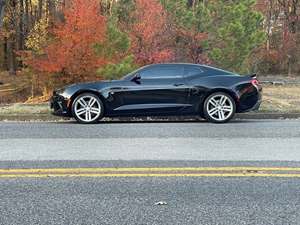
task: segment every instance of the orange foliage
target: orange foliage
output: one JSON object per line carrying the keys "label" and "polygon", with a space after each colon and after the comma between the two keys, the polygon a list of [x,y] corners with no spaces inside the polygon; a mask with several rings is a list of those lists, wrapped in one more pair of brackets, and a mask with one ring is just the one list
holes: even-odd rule
{"label": "orange foliage", "polygon": [[204,64],[211,64],[211,61],[207,55],[203,53],[203,48],[200,43],[208,39],[208,33],[202,33],[192,29],[179,28],[175,31],[177,32],[177,36],[184,40],[186,50],[187,48],[188,50],[188,54],[193,63]]}
{"label": "orange foliage", "polygon": [[267,13],[266,12],[268,9],[270,2],[269,0],[258,0],[255,6],[255,9],[263,13]]}
{"label": "orange foliage", "polygon": [[138,64],[147,64],[165,62],[172,61],[174,57],[173,51],[168,47],[169,37],[167,18],[167,14],[163,7],[158,0],[136,0],[136,9],[132,16],[134,17],[135,23],[133,24],[131,34],[132,46],[131,50],[135,57]]}
{"label": "orange foliage", "polygon": [[31,58],[33,59],[26,62],[35,69],[42,72],[54,73],[59,72],[64,74],[81,76],[95,74],[96,69],[100,66],[106,63],[105,59],[96,55],[93,48],[96,43],[102,43],[106,38],[106,18],[100,14],[99,2],[92,0],[72,0],[70,5],[64,9],[65,22],[56,25],[52,32],[54,36],[54,41],[44,48],[45,55]]}

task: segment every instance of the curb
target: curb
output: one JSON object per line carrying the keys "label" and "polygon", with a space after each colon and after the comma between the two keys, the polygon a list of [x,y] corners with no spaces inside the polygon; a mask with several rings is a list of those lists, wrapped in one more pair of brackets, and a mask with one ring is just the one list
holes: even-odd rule
{"label": "curb", "polygon": [[[103,121],[122,122],[139,122],[137,121],[144,122],[167,121],[172,122],[196,121],[203,120],[199,117],[195,116],[171,116],[169,117],[139,117],[133,118],[129,117],[113,118],[104,118]],[[48,114],[11,114],[9,115],[0,115],[0,121],[51,121],[56,122],[63,121],[67,121],[72,120],[68,118],[58,117]],[[260,112],[262,113],[249,113],[237,114],[233,119],[242,120],[248,120],[252,119],[256,120],[277,119],[300,119],[300,113],[267,113]]]}
{"label": "curb", "polygon": [[0,115],[0,121],[58,121],[65,120],[64,118],[56,117],[50,114],[12,114],[8,115]]}
{"label": "curb", "polygon": [[237,114],[235,117],[235,119],[270,119],[300,119],[300,113],[245,113],[243,114]]}

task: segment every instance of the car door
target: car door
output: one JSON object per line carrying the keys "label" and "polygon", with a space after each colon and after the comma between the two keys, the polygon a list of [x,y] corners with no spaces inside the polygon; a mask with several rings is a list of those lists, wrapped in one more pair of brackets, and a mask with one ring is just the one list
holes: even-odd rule
{"label": "car door", "polygon": [[132,76],[138,77],[138,79],[132,79],[125,84],[121,91],[119,91],[115,98],[118,103],[114,111],[118,114],[141,115],[170,114],[174,114],[183,112],[187,108],[192,106],[188,104],[189,89],[186,84],[185,79],[183,75],[184,71],[184,67],[180,65],[166,65],[154,65],[143,68]]}
{"label": "car door", "polygon": [[185,65],[184,75],[186,82],[187,86],[189,86],[190,93],[189,94],[189,99],[188,103],[192,105],[190,109],[190,114],[199,114],[199,109],[202,108],[203,102],[205,98],[207,93],[207,89],[204,84],[202,79],[208,75],[208,73],[202,69],[202,67],[198,65]]}

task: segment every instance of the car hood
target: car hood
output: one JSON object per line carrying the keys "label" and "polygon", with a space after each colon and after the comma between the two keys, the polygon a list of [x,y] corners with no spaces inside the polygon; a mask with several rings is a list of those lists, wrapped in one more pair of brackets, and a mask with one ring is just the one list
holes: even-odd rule
{"label": "car hood", "polygon": [[113,82],[115,81],[104,80],[102,81],[90,82],[78,83],[72,84],[65,87],[65,89],[77,87],[83,88],[88,87],[100,86],[105,85],[109,83]]}
{"label": "car hood", "polygon": [[85,83],[78,83],[66,86],[63,88],[59,90],[57,90],[58,93],[62,93],[65,97],[69,97],[73,95],[75,93],[80,90],[93,90],[98,91],[107,87],[112,86],[110,85],[115,85],[121,82],[122,81],[117,80],[109,81],[108,80],[106,81],[89,82]]}

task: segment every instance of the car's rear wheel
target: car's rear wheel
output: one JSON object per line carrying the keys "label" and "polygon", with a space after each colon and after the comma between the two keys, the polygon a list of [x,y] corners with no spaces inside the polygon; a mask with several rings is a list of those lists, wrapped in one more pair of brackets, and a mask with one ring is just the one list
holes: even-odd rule
{"label": "car's rear wheel", "polygon": [[208,121],[215,123],[225,123],[231,120],[235,114],[236,110],[236,105],[234,99],[229,95],[223,92],[218,92],[210,95],[206,100],[204,104],[204,109],[203,109],[205,117]]}
{"label": "car's rear wheel", "polygon": [[72,108],[72,112],[74,117],[78,122],[87,124],[94,123],[98,121],[103,117],[103,113],[104,109],[103,104],[99,97],[91,93],[84,93],[75,98],[74,102],[73,100]]}

